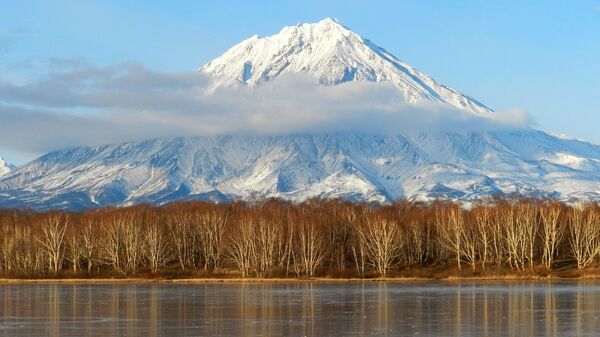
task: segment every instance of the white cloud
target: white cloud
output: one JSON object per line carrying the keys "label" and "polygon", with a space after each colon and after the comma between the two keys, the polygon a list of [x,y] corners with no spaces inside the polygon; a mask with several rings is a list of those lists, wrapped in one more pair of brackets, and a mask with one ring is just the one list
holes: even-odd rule
{"label": "white cloud", "polygon": [[519,110],[491,114],[489,118],[484,118],[440,104],[412,105],[404,103],[402,97],[395,87],[388,83],[355,82],[332,86],[323,86],[304,76],[288,76],[254,89],[242,88],[223,88],[212,90],[210,78],[196,72],[182,73],[160,73],[134,64],[98,67],[79,62],[59,61],[53,63],[55,71],[30,83],[18,85],[0,80],[0,145],[13,150],[41,152],[68,147],[99,144],[161,137],[194,136],[239,133],[254,133],[263,134],[336,132],[397,133],[429,131],[481,131],[512,127],[523,127],[530,123],[529,117]]}

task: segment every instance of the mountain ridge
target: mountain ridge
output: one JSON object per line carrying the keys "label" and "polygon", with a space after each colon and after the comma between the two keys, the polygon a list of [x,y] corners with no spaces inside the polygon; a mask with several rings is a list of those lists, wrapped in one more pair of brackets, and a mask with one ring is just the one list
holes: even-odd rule
{"label": "mountain ridge", "polygon": [[[59,208],[80,209],[113,205],[128,205],[147,202],[161,203],[183,199],[195,199],[219,201],[246,200],[257,197],[275,197],[298,201],[310,198],[327,198],[336,197],[358,201],[388,202],[401,198],[418,201],[441,199],[473,201],[486,196],[517,194],[536,197],[555,197],[567,201],[581,198],[600,199],[600,147],[591,144],[557,139],[541,131],[520,130],[491,133],[465,133],[423,134],[409,137],[393,136],[345,134],[270,136],[226,136],[162,139],[142,142],[79,148],[49,153],[0,179],[0,205],[6,207],[28,206],[40,209]],[[548,138],[559,142],[561,154],[563,149],[576,149],[588,155],[587,163],[569,159],[568,155],[549,155]],[[520,141],[529,137],[529,149],[522,149]]]}

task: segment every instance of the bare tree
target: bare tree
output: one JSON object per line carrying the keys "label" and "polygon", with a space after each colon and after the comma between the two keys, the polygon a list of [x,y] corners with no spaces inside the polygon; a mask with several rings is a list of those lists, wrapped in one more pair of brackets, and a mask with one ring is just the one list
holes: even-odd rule
{"label": "bare tree", "polygon": [[541,227],[540,235],[542,240],[542,262],[547,268],[551,268],[553,264],[559,242],[561,241],[564,231],[564,227],[560,222],[561,206],[555,202],[546,202],[539,207],[539,211]]}
{"label": "bare tree", "polygon": [[6,273],[10,273],[14,271],[15,267],[15,253],[17,249],[17,237],[14,225],[7,219],[3,219],[0,223],[0,265],[2,272]]}
{"label": "bare tree", "polygon": [[537,211],[534,205],[530,202],[526,201],[519,204],[516,220],[524,236],[524,245],[523,249],[524,253],[524,260],[528,263],[530,268],[533,268],[536,254],[536,240],[538,231],[537,228],[538,223],[537,220]]}
{"label": "bare tree", "polygon": [[360,217],[361,210],[353,205],[343,204],[337,201],[326,201],[322,204],[317,204],[315,211],[323,217],[323,221],[327,223],[327,229],[324,234],[326,235],[326,246],[329,247],[328,252],[329,253],[327,258],[329,267],[341,272],[345,271],[347,259],[348,247],[351,246],[352,235],[352,229],[353,221]]}
{"label": "bare tree", "polygon": [[416,221],[412,220],[407,223],[404,238],[404,253],[403,255],[406,263],[410,265],[419,264],[423,264],[426,250],[426,245],[425,238],[423,232],[423,226]]}
{"label": "bare tree", "polygon": [[281,222],[274,219],[272,222],[265,219],[259,219],[254,221],[254,225],[252,227],[254,230],[255,240],[253,240],[251,260],[252,262],[251,267],[258,278],[267,276],[271,271],[273,267],[277,265],[279,253],[277,243],[280,238],[282,225]]}
{"label": "bare tree", "polygon": [[197,244],[202,253],[201,254],[204,261],[204,268],[208,270],[215,270],[219,268],[221,257],[224,247],[224,240],[225,232],[228,226],[229,221],[228,216],[217,210],[211,210],[196,214],[195,219],[197,234]]}
{"label": "bare tree", "polygon": [[144,254],[149,263],[151,269],[153,273],[157,273],[159,269],[166,265],[170,257],[167,241],[163,232],[163,231],[155,219],[145,228],[144,237]]}
{"label": "bare tree", "polygon": [[397,261],[403,242],[400,236],[400,229],[397,223],[388,219],[372,217],[368,217],[366,222],[361,226],[357,227],[357,233],[365,249],[369,263],[377,272],[381,277],[386,277],[388,272]]}
{"label": "bare tree", "polygon": [[228,254],[232,261],[236,264],[237,268],[241,273],[244,278],[249,276],[251,269],[253,256],[254,252],[253,253],[254,229],[254,223],[249,219],[240,219],[240,221],[235,224],[229,242]]}
{"label": "bare tree", "polygon": [[319,267],[325,257],[326,252],[324,238],[319,226],[314,220],[312,221],[308,219],[301,219],[296,224],[296,229],[294,237],[293,246],[295,247],[294,262],[295,269],[297,274],[309,277],[313,277],[317,268]]}
{"label": "bare tree", "polygon": [[177,209],[176,211],[168,215],[167,222],[168,230],[174,252],[182,270],[194,267],[196,264],[196,258],[194,250],[194,247],[196,243],[196,233],[194,230],[192,223],[193,219],[191,213],[181,209]]}
{"label": "bare tree", "polygon": [[597,257],[600,252],[600,223],[598,213],[593,206],[585,204],[572,208],[569,219],[570,243],[571,251],[577,262],[577,266],[580,270],[586,267]]}
{"label": "bare tree", "polygon": [[118,227],[122,230],[123,242],[123,249],[125,260],[125,269],[128,274],[132,275],[136,273],[143,256],[143,241],[140,223],[136,221],[137,215],[133,213],[129,213],[122,216],[119,221],[120,223]]}
{"label": "bare tree", "polygon": [[506,232],[505,227],[509,221],[512,221],[512,218],[507,220],[504,216],[508,214],[512,215],[512,213],[507,213],[505,210],[506,205],[501,204],[493,207],[490,206],[491,218],[488,229],[491,237],[492,254],[494,263],[501,264],[505,261],[505,257],[507,254],[506,242],[508,241],[505,236]]}
{"label": "bare tree", "polygon": [[88,275],[92,274],[92,269],[95,263],[98,259],[98,232],[96,226],[100,225],[94,221],[91,217],[86,217],[81,220],[81,229],[79,233],[82,256],[83,261],[85,261]]}
{"label": "bare tree", "polygon": [[485,206],[478,206],[472,210],[474,224],[474,228],[478,241],[479,250],[478,254],[482,267],[484,270],[494,243],[494,230],[492,227],[492,215],[489,207]]}
{"label": "bare tree", "polygon": [[536,225],[536,210],[529,202],[512,203],[503,208],[503,220],[505,224],[505,236],[509,265],[514,268],[524,270],[528,266],[533,267],[535,251]]}
{"label": "bare tree", "polygon": [[70,230],[66,234],[66,259],[71,263],[73,272],[77,273],[83,260],[84,250],[83,241],[80,234],[82,230],[79,226],[71,226]]}
{"label": "bare tree", "polygon": [[240,218],[231,236],[229,254],[231,258],[238,267],[241,272],[243,277],[249,276],[250,272],[257,277],[261,278],[268,276],[275,266],[277,266],[282,252],[278,250],[279,246],[278,243],[282,237],[282,229],[283,225],[280,219],[265,219],[255,213],[254,216],[246,215]]}
{"label": "bare tree", "polygon": [[436,224],[441,246],[453,254],[457,263],[458,269],[461,270],[461,261],[463,254],[464,247],[463,246],[463,240],[465,236],[464,219],[463,213],[459,206],[455,205],[449,205],[447,206],[440,206],[436,213]]}
{"label": "bare tree", "polygon": [[124,230],[123,228],[124,224],[118,217],[114,217],[106,220],[103,225],[103,230],[101,243],[102,257],[104,262],[112,267],[114,271],[121,273],[125,273],[125,266],[123,254],[124,248],[124,239],[123,234]]}
{"label": "bare tree", "polygon": [[366,273],[367,265],[367,251],[366,244],[364,241],[364,236],[360,234],[363,226],[362,220],[357,219],[356,213],[352,213],[352,214],[348,216],[348,222],[349,226],[352,230],[351,240],[349,240],[350,248],[353,258],[355,264],[355,268],[358,273],[360,277],[364,277]]}
{"label": "bare tree", "polygon": [[44,255],[48,264],[48,269],[52,274],[57,275],[61,270],[65,255],[65,242],[64,244],[65,233],[70,220],[67,215],[60,213],[51,213],[42,219],[40,225],[41,233],[38,240],[42,247]]}
{"label": "bare tree", "polygon": [[18,227],[15,232],[16,238],[15,264],[20,273],[27,276],[36,276],[41,274],[44,270],[46,257],[38,240],[34,240],[30,239],[35,236],[31,226],[26,226],[22,227]]}
{"label": "bare tree", "polygon": [[484,269],[492,263],[518,270],[534,267],[537,262],[551,269],[558,258],[566,262],[573,258],[581,270],[598,261],[600,253],[600,207],[592,203],[571,207],[557,201],[515,200],[495,199],[481,201],[469,210],[455,203],[415,203],[403,201],[381,206],[334,201],[312,200],[297,204],[280,201],[264,201],[253,204],[237,203],[216,205],[200,202],[180,202],[162,206],[139,206],[89,211],[78,214],[64,212],[38,213],[31,211],[0,211],[0,277],[38,277],[48,274],[57,275],[68,268],[77,273],[87,270],[88,275],[104,272],[137,275],[141,268],[149,268],[154,274],[170,273],[169,263],[177,264],[184,270],[192,272],[198,269],[239,271],[243,277],[267,277],[277,275],[294,275],[310,277],[343,273],[365,277],[370,273],[386,276],[405,265],[440,265],[454,260],[460,269],[466,264]]}
{"label": "bare tree", "polygon": [[291,269],[296,266],[293,265],[296,258],[295,256],[296,252],[295,245],[296,231],[297,229],[295,225],[296,220],[295,215],[292,215],[293,211],[287,209],[286,216],[286,220],[284,225],[283,223],[284,228],[282,230],[282,238],[279,250],[281,251],[281,256],[279,260],[280,267],[285,271],[285,275],[289,276]]}

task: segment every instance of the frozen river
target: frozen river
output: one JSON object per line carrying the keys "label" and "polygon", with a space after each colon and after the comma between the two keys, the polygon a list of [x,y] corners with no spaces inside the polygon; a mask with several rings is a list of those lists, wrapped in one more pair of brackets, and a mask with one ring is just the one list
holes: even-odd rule
{"label": "frozen river", "polygon": [[0,284],[0,336],[273,336],[517,336],[597,336],[600,332],[600,282],[587,281],[533,282],[457,281],[453,282],[430,282],[266,283],[167,284],[160,283],[116,284]]}

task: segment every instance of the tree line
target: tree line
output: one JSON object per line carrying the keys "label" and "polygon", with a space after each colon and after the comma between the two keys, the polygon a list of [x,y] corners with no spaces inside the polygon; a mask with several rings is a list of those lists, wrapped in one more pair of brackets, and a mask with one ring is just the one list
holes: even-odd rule
{"label": "tree line", "polygon": [[538,270],[549,271],[565,265],[581,270],[595,265],[600,257],[600,208],[592,203],[569,205],[551,200],[509,199],[490,199],[466,207],[450,202],[418,203],[401,201],[390,205],[357,204],[335,200],[311,200],[299,204],[273,200],[256,203],[237,203],[216,204],[201,202],[179,202],[161,206],[139,206],[93,210],[80,213],[57,211],[42,213],[20,210],[0,210],[0,274],[4,277],[91,277],[122,276],[175,277],[213,276],[230,277],[382,277],[393,276],[407,269],[452,269],[458,272],[485,273],[489,270],[504,270],[516,273]]}

